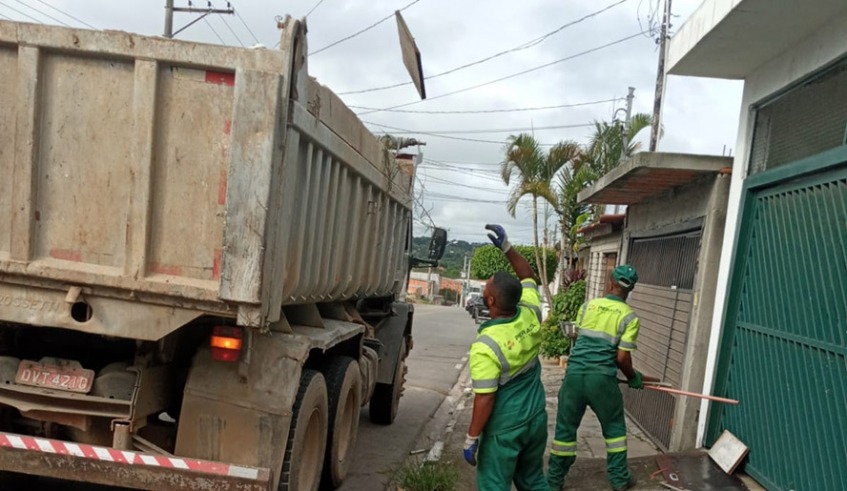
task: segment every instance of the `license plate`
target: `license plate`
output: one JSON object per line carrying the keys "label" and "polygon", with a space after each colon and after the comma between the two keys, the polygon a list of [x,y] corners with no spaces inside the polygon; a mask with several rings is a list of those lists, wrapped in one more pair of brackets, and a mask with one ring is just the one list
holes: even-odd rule
{"label": "license plate", "polygon": [[37,362],[25,360],[21,361],[15,379],[15,383],[24,385],[47,388],[58,390],[82,393],[88,393],[91,389],[95,374],[93,370],[84,369],[76,362],[59,361],[55,360],[48,362]]}

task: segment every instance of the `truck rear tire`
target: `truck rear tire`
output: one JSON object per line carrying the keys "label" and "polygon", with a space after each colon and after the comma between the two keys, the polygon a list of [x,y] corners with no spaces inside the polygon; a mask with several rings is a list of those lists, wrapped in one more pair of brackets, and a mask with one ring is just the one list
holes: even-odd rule
{"label": "truck rear tire", "polygon": [[369,405],[370,418],[373,423],[383,425],[389,425],[393,423],[399,410],[399,402],[404,390],[405,377],[407,372],[407,368],[405,363],[406,353],[406,340],[403,339],[398,355],[393,382],[389,384],[377,383],[375,389],[374,394]]}
{"label": "truck rear tire", "polygon": [[293,409],[291,425],[278,490],[283,491],[316,491],[319,487],[323,464],[327,438],[328,404],[326,383],[323,375],[316,370],[304,369],[301,375],[299,389]]}
{"label": "truck rear tire", "polygon": [[347,475],[355,446],[359,423],[359,416],[361,404],[361,377],[358,364],[352,357],[340,356],[330,360],[323,370],[327,385],[329,408],[329,426],[321,489],[334,489],[340,486]]}

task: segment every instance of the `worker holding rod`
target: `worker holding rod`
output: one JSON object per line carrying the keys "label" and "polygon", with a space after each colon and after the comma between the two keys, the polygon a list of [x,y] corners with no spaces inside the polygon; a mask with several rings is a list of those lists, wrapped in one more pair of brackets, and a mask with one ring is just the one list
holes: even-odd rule
{"label": "worker holding rod", "polygon": [[559,391],[556,429],[548,469],[548,483],[550,491],[561,491],[568,471],[576,459],[577,431],[587,407],[591,407],[599,419],[606,445],[608,478],[614,490],[624,490],[635,486],[635,479],[627,466],[627,433],[622,394],[618,386],[617,371],[621,371],[626,377],[630,388],[640,389],[644,387],[641,373],[633,369],[631,352],[635,350],[639,329],[639,319],[625,300],[638,282],[637,271],[630,264],[615,267],[608,279],[605,297],[592,300],[582,306],[577,318],[579,334],[568,360],[567,372]]}

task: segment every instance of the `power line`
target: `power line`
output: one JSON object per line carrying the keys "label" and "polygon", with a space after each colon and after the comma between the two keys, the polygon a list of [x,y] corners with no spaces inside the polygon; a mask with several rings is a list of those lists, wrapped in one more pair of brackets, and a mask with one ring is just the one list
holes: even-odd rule
{"label": "power line", "polygon": [[9,9],[19,14],[32,20],[37,23],[42,24],[44,23],[40,20],[21,11],[1,1],[0,0],[0,5],[4,6]]}
{"label": "power line", "polygon": [[490,85],[521,76],[530,73],[589,54],[611,47],[642,36],[643,31],[635,34],[569,56],[503,77],[473,86],[442,94],[422,100],[416,100],[411,102],[371,111],[360,113],[360,115],[365,115],[377,112],[396,109],[420,103],[426,101],[430,101],[478,89]]}
{"label": "power line", "polygon": [[3,18],[7,20],[12,20],[12,19],[4,15],[5,14],[0,13],[0,18]]}
{"label": "power line", "polygon": [[511,128],[489,129],[457,130],[403,130],[367,121],[363,121],[364,123],[396,130],[394,134],[448,134],[452,135],[459,134],[480,134],[503,133],[509,133],[531,131],[538,131],[551,130],[568,129],[584,127],[594,127],[593,123],[544,126],[538,126]]}
{"label": "power line", "polygon": [[38,9],[27,4],[20,0],[14,0],[18,3],[42,15],[47,18],[56,22],[66,27],[73,27],[68,24]]}
{"label": "power line", "polygon": [[[309,53],[309,56],[315,55],[327,50],[335,46],[358,36],[374,28],[395,16],[395,12],[392,13],[363,29],[355,33],[334,42],[315,51]],[[400,9],[396,12],[401,12],[409,8],[419,2],[421,0],[413,0],[413,1]]]}
{"label": "power line", "polygon": [[240,14],[238,10],[235,9],[233,4],[233,11],[234,9],[236,15],[241,22],[250,34],[254,40],[256,44],[261,44],[260,40],[258,38]]}
{"label": "power line", "polygon": [[222,45],[227,45],[227,44],[220,35],[214,28],[210,22],[204,16],[203,20],[210,29],[218,39]]}
{"label": "power line", "polygon": [[348,106],[349,108],[375,112],[379,111],[386,112],[420,114],[483,114],[536,111],[576,107],[604,104],[604,103],[617,102],[623,98],[615,98],[606,100],[545,106],[503,109],[473,110],[416,110],[394,109],[383,109],[352,105]]}
{"label": "power line", "polygon": [[[246,46],[241,39],[232,28],[228,22],[225,17],[221,16],[221,20],[222,20],[229,31],[230,31],[237,41],[242,47],[246,47]],[[226,6],[231,7],[231,5],[228,1]],[[210,7],[212,4],[210,1],[209,3]]]}
{"label": "power line", "polygon": [[[539,37],[517,46],[494,54],[476,61],[465,64],[436,74],[425,77],[425,80],[429,80],[457,72],[486,62],[511,53],[521,51],[535,46],[552,36],[567,28],[577,25],[589,19],[599,15],[630,0],[619,0],[619,1],[602,9],[591,13],[577,20],[569,22]],[[410,81],[379,87],[343,92],[337,95],[351,95],[386,90],[401,87],[414,83]]]}
{"label": "power line", "polygon": [[314,12],[324,1],[325,0],[319,0],[308,12],[304,17],[306,17],[306,18]]}
{"label": "power line", "polygon": [[42,0],[35,0],[38,2],[56,11],[77,22],[91,29],[98,29],[98,28],[70,14],[54,6],[49,4]]}

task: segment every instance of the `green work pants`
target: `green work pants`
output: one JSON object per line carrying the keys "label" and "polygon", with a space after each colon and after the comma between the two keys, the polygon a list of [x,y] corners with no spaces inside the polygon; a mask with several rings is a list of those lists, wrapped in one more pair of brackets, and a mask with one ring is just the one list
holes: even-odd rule
{"label": "green work pants", "polygon": [[614,490],[623,488],[629,483],[630,473],[627,465],[626,428],[622,396],[615,376],[596,374],[566,374],[558,395],[558,409],[555,435],[548,468],[548,482],[550,491],[559,491],[563,488],[566,475],[576,458],[577,431],[587,406],[591,407],[597,416],[601,425],[607,451],[607,468],[608,478]]}
{"label": "green work pants", "polygon": [[510,491],[513,482],[518,491],[548,491],[543,469],[543,459],[547,444],[547,411],[542,411],[526,423],[511,430],[494,435],[487,435],[484,431],[481,438],[477,461],[477,486],[479,491]]}

